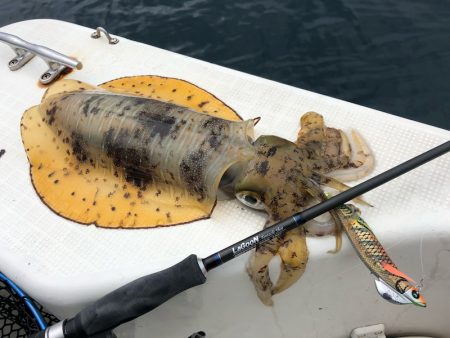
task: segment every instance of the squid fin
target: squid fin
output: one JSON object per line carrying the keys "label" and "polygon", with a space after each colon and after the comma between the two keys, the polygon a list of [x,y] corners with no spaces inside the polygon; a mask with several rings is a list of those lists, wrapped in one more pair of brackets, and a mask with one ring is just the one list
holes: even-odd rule
{"label": "squid fin", "polygon": [[48,87],[42,99],[42,102],[48,98],[53,95],[60,94],[77,91],[90,90],[98,90],[98,87],[76,80],[68,79],[64,79],[56,82]]}
{"label": "squid fin", "polygon": [[238,121],[242,119],[234,110],[212,94],[205,90],[185,80],[149,75],[142,76],[133,76],[115,79],[99,85],[99,87],[112,92],[138,96],[156,99],[177,104],[195,111],[217,117],[229,120]]}

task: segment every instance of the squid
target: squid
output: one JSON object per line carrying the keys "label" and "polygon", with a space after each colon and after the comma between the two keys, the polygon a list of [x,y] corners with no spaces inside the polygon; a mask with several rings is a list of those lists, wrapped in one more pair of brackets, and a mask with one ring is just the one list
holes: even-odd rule
{"label": "squid", "polygon": [[[355,151],[345,133],[340,130],[327,127],[321,115],[314,112],[305,113],[300,120],[301,128],[295,143],[274,135],[264,135],[254,139],[254,128],[260,118],[244,120],[231,108],[212,94],[187,81],[157,76],[136,76],[116,79],[96,86],[74,80],[61,80],[48,88],[40,104],[25,111],[21,121],[21,135],[30,166],[31,183],[42,202],[58,215],[74,222],[106,228],[134,229],[170,226],[211,218],[219,193],[236,199],[250,208],[267,212],[267,226],[326,198],[323,185],[343,192],[348,186],[341,182],[363,177],[371,171],[374,165],[373,155],[361,136],[354,130],[352,134]],[[260,246],[252,253],[247,266],[247,271],[261,301],[267,305],[273,304],[272,296],[286,290],[299,279],[305,270],[308,259],[306,235],[336,234],[336,252],[340,249],[342,220],[334,209],[328,222],[314,221]],[[281,257],[281,272],[276,283],[270,279],[268,265],[276,254]],[[359,197],[356,202],[367,203]]]}

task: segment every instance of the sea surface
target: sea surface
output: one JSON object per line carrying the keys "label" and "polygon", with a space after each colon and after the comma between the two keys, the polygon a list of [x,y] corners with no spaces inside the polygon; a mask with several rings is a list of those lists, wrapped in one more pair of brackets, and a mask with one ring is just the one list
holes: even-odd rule
{"label": "sea surface", "polygon": [[0,27],[22,20],[38,18],[53,18],[91,27],[103,26],[114,34],[270,79],[352,102],[450,130],[450,0],[444,0],[254,0],[246,1],[224,0],[153,1],[135,0],[83,0],[49,1],[0,0]]}

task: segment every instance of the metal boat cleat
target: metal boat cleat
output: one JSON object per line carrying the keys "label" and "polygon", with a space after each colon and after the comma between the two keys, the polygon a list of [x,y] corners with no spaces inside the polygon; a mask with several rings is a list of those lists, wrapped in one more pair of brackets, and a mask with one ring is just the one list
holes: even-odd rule
{"label": "metal boat cleat", "polygon": [[57,79],[62,72],[67,68],[75,69],[82,69],[82,63],[75,59],[62,54],[49,48],[39,45],[30,43],[14,35],[6,33],[0,32],[0,41],[10,46],[16,54],[16,57],[9,61],[8,66],[11,71],[15,71],[21,68],[31,60],[36,55],[43,59],[49,68],[46,72],[42,74],[39,80],[42,84],[48,84]]}
{"label": "metal boat cleat", "polygon": [[106,37],[108,40],[109,44],[117,44],[119,41],[119,39],[113,37],[109,34],[105,28],[101,27],[97,27],[95,33],[94,31],[91,35],[91,38],[97,39],[101,37],[101,33],[103,33]]}

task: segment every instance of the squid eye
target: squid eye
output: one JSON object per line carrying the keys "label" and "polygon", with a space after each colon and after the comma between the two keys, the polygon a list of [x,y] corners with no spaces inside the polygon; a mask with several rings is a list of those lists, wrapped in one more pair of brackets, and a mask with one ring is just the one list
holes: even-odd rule
{"label": "squid eye", "polygon": [[236,193],[236,198],[242,203],[247,206],[251,208],[260,210],[264,209],[264,205],[261,200],[256,194],[249,192],[240,192]]}
{"label": "squid eye", "polygon": [[259,201],[256,198],[250,195],[245,195],[244,198],[245,202],[249,203],[248,204],[254,205]]}
{"label": "squid eye", "polygon": [[418,292],[415,290],[413,290],[412,293],[411,292],[413,298],[418,299],[420,296],[419,292]]}

